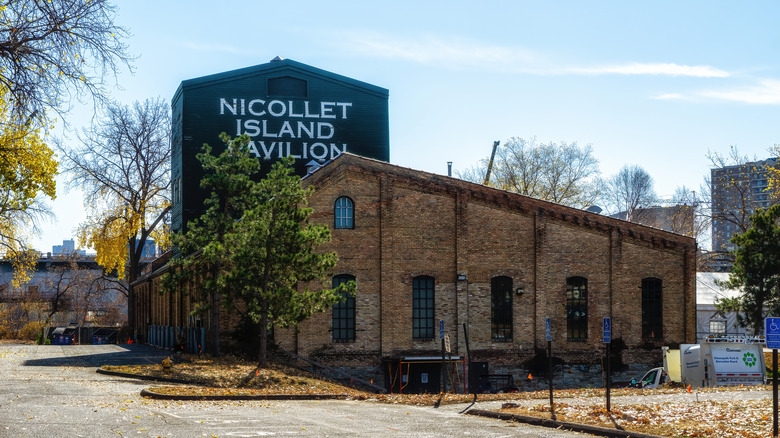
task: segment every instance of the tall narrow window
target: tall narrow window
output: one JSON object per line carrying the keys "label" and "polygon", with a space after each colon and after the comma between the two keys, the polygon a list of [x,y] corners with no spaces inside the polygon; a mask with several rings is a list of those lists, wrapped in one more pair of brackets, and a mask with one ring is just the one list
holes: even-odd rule
{"label": "tall narrow window", "polygon": [[[342,300],[332,306],[332,335],[333,341],[340,342],[352,341],[355,340],[355,300],[354,296],[346,292],[342,292]],[[342,284],[355,280],[354,276],[346,274],[333,276],[332,286],[335,288]]]}
{"label": "tall narrow window", "polygon": [[434,278],[427,276],[421,276],[413,278],[413,339],[430,339],[434,337],[434,303]]}
{"label": "tall narrow window", "polygon": [[347,197],[340,197],[335,201],[334,214],[335,220],[334,227],[337,229],[350,229],[354,228],[354,205],[352,200]]}
{"label": "tall narrow window", "polygon": [[662,323],[663,319],[662,292],[662,280],[657,278],[644,278],[642,281],[642,337],[645,339],[661,339],[663,334],[663,327]]}
{"label": "tall narrow window", "polygon": [[513,332],[512,317],[512,279],[504,276],[491,278],[491,331],[493,340],[511,340]]}
{"label": "tall narrow window", "polygon": [[570,341],[582,341],[587,340],[588,334],[588,308],[587,297],[588,293],[587,286],[587,279],[582,277],[569,277],[567,281],[566,306],[567,320],[567,339]]}

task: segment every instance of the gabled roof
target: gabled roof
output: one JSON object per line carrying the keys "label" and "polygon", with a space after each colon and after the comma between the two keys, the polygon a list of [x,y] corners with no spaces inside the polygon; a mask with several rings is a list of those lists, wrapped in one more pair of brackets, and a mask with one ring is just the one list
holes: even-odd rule
{"label": "gabled roof", "polygon": [[289,59],[276,58],[267,63],[186,80],[182,81],[174,96],[174,102],[183,90],[198,88],[255,76],[288,72],[296,72],[308,76],[313,76],[323,80],[336,83],[382,97],[386,97],[390,94],[387,89],[318,68]]}
{"label": "gabled roof", "polygon": [[658,229],[605,216],[580,209],[566,206],[450,177],[403,167],[349,153],[344,153],[326,163],[304,178],[304,183],[314,185],[324,182],[345,169],[387,175],[395,180],[404,180],[411,185],[421,187],[426,191],[453,192],[461,191],[466,193],[473,199],[506,207],[530,214],[537,212],[545,216],[581,226],[598,229],[604,231],[616,230],[624,236],[648,242],[655,246],[671,248],[685,246],[695,251],[696,242],[693,238]]}

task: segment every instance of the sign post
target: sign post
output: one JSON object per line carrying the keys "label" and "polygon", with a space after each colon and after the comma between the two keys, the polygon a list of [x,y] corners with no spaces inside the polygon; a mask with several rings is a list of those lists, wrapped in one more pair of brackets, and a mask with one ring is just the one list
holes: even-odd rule
{"label": "sign post", "polygon": [[606,408],[607,412],[611,412],[610,401],[611,372],[610,365],[610,354],[611,332],[611,317],[603,317],[603,341],[606,346]]}
{"label": "sign post", "polygon": [[447,371],[446,367],[445,344],[444,325],[444,321],[440,319],[439,324],[439,333],[441,341],[442,357],[442,365],[441,369],[442,381],[442,393],[447,393]]}
{"label": "sign post", "polygon": [[556,418],[554,410],[553,391],[553,377],[552,354],[551,343],[552,339],[551,332],[551,322],[548,316],[545,323],[545,331],[547,343],[548,357],[548,372],[549,394],[551,414],[551,417],[554,421]]}
{"label": "sign post", "polygon": [[772,386],[773,400],[773,436],[778,436],[778,363],[778,350],[780,347],[780,318],[775,317],[765,318],[766,347],[772,349],[772,378],[773,382]]}

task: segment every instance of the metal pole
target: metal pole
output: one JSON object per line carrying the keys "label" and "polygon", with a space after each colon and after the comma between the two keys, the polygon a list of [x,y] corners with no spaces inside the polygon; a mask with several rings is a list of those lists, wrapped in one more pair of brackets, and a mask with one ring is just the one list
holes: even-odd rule
{"label": "metal pole", "polygon": [[610,401],[610,391],[611,381],[610,370],[610,347],[611,341],[606,344],[606,408],[607,412],[611,412]]}
{"label": "metal pole", "polygon": [[470,377],[472,372],[471,370],[472,368],[470,351],[468,333],[466,323],[463,323],[462,325],[464,333],[464,338],[465,342],[467,359],[468,363],[468,373],[465,377],[468,384],[472,383]]}
{"label": "metal pole", "polygon": [[553,373],[552,358],[551,341],[547,341],[548,353],[548,374],[549,390],[549,394],[551,413],[551,417],[554,421],[556,418],[554,410],[553,391]]}
{"label": "metal pole", "polygon": [[773,364],[772,369],[773,385],[773,436],[778,436],[778,370],[778,349],[772,349],[772,356]]}
{"label": "metal pole", "polygon": [[442,362],[442,372],[441,370],[442,378],[442,392],[445,393],[447,392],[447,380],[445,360],[446,360],[445,353],[445,342],[443,338],[441,340]]}

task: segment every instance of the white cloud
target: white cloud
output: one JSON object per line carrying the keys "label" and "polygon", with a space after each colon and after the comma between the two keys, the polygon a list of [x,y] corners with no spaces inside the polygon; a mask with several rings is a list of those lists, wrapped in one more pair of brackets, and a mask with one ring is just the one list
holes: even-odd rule
{"label": "white cloud", "polygon": [[652,98],[658,100],[684,100],[694,102],[711,102],[715,100],[735,102],[750,104],[775,105],[780,104],[780,80],[776,79],[758,79],[751,85],[747,85],[740,88],[700,90],[683,94],[677,93],[667,93],[654,96]]}
{"label": "white cloud", "polygon": [[357,53],[373,57],[401,59],[422,64],[432,64],[445,65],[449,67],[466,67],[479,66],[483,68],[516,69],[526,70],[527,66],[539,61],[538,56],[530,51],[516,48],[484,44],[457,37],[442,38],[430,36],[414,38],[395,39],[387,36],[374,33],[363,33],[359,34],[350,34],[339,40],[347,42],[347,49]]}
{"label": "white cloud", "polygon": [[370,32],[344,34],[333,40],[340,41],[344,49],[366,56],[393,59],[399,59],[422,64],[440,65],[452,68],[478,67],[482,69],[544,75],[652,75],[679,76],[705,78],[721,78],[730,76],[729,72],[708,65],[682,65],[671,63],[642,63],[638,62],[597,66],[573,67],[556,67],[547,56],[523,48],[487,44],[458,37],[440,37],[434,36],[395,38],[391,36]]}
{"label": "white cloud", "polygon": [[759,81],[757,85],[745,87],[739,89],[727,90],[726,91],[712,90],[697,93],[704,97],[753,104],[780,104],[780,80],[774,79],[764,79]]}
{"label": "white cloud", "polygon": [[566,69],[568,72],[576,74],[590,74],[594,75],[607,74],[634,75],[657,75],[680,76],[707,78],[719,78],[731,76],[728,72],[711,66],[690,66],[671,63],[629,63],[616,65],[589,67],[578,67]]}

